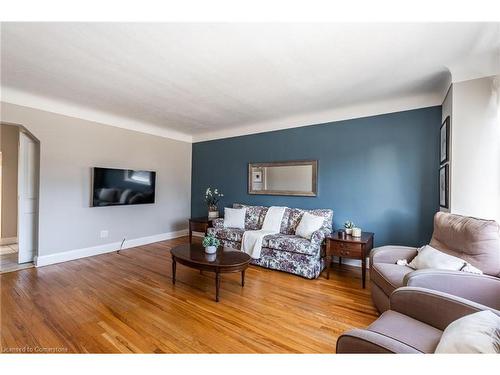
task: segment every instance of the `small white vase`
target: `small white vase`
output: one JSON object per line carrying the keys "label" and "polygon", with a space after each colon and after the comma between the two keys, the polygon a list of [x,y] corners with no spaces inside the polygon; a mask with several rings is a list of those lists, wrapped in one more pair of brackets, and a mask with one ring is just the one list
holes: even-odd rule
{"label": "small white vase", "polygon": [[205,259],[210,262],[212,262],[216,260],[217,254],[215,253],[213,254],[205,254]]}
{"label": "small white vase", "polygon": [[352,233],[352,228],[345,228],[345,230],[346,234],[351,235]]}
{"label": "small white vase", "polygon": [[361,234],[362,232],[360,228],[352,228],[352,236],[355,237],[361,237]]}
{"label": "small white vase", "polygon": [[208,246],[206,247],[205,248],[205,252],[208,254],[212,254],[216,253],[217,249],[217,247],[215,246]]}

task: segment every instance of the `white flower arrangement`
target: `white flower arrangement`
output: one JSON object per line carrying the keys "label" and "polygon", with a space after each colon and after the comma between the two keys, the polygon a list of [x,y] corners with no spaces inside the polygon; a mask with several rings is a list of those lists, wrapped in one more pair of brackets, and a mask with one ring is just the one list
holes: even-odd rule
{"label": "white flower arrangement", "polygon": [[217,188],[213,189],[209,186],[206,190],[205,195],[205,200],[208,206],[216,206],[219,201],[224,195],[221,192],[220,194]]}

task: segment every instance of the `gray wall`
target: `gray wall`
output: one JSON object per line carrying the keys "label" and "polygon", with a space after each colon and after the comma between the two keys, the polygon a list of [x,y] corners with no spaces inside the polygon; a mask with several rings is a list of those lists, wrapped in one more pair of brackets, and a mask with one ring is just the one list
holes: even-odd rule
{"label": "gray wall", "polygon": [[2,154],[2,175],[1,198],[2,202],[1,209],[1,238],[12,238],[17,237],[17,205],[18,183],[18,154],[19,128],[16,126],[0,125],[0,146]]}
{"label": "gray wall", "polygon": [[[124,237],[131,239],[178,231],[186,228],[190,209],[191,163],[191,144],[109,126],[43,111],[1,102],[2,121],[24,125],[40,142],[39,256],[47,255],[120,241]],[[103,207],[90,208],[91,166],[153,170],[157,172],[156,204],[150,205]],[[109,238],[100,239],[100,230],[109,230]]]}
{"label": "gray wall", "polygon": [[[434,213],[439,209],[438,194],[439,130],[441,123],[441,106],[413,110],[251,135],[203,142],[193,144],[192,193],[192,216],[206,215],[207,208],[203,200],[205,190],[208,186],[217,187],[224,195],[219,207],[228,206],[235,202],[259,205],[280,205],[303,208],[331,208],[334,212],[334,228],[340,228],[345,220],[352,220],[364,230],[375,232],[375,242],[377,246],[386,244],[421,245],[428,243],[432,234]],[[247,163],[281,161],[288,160],[318,160],[318,197],[306,197],[249,195],[247,191]]]}

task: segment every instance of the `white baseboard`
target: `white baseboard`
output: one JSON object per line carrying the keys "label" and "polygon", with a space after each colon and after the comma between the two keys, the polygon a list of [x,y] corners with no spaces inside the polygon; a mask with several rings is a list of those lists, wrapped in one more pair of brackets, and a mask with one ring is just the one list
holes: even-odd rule
{"label": "white baseboard", "polygon": [[0,238],[0,245],[5,245],[16,244],[18,242],[18,238],[16,237],[11,237],[7,238]]}
{"label": "white baseboard", "polygon": [[[39,267],[64,262],[87,257],[103,254],[120,250],[121,241],[115,242],[97,246],[73,250],[35,257],[34,262],[36,267]],[[144,237],[127,240],[124,243],[122,249],[126,249],[175,238],[186,236],[188,233],[188,229],[178,231],[165,233]]]}

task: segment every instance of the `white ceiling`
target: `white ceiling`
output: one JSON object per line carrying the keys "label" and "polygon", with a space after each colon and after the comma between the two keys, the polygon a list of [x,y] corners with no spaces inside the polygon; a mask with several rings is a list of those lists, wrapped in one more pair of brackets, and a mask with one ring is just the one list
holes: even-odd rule
{"label": "white ceiling", "polygon": [[500,23],[368,24],[280,24],[113,23],[1,23],[1,70],[2,100],[184,140],[202,140],[354,117],[439,104],[450,82],[500,73]]}

